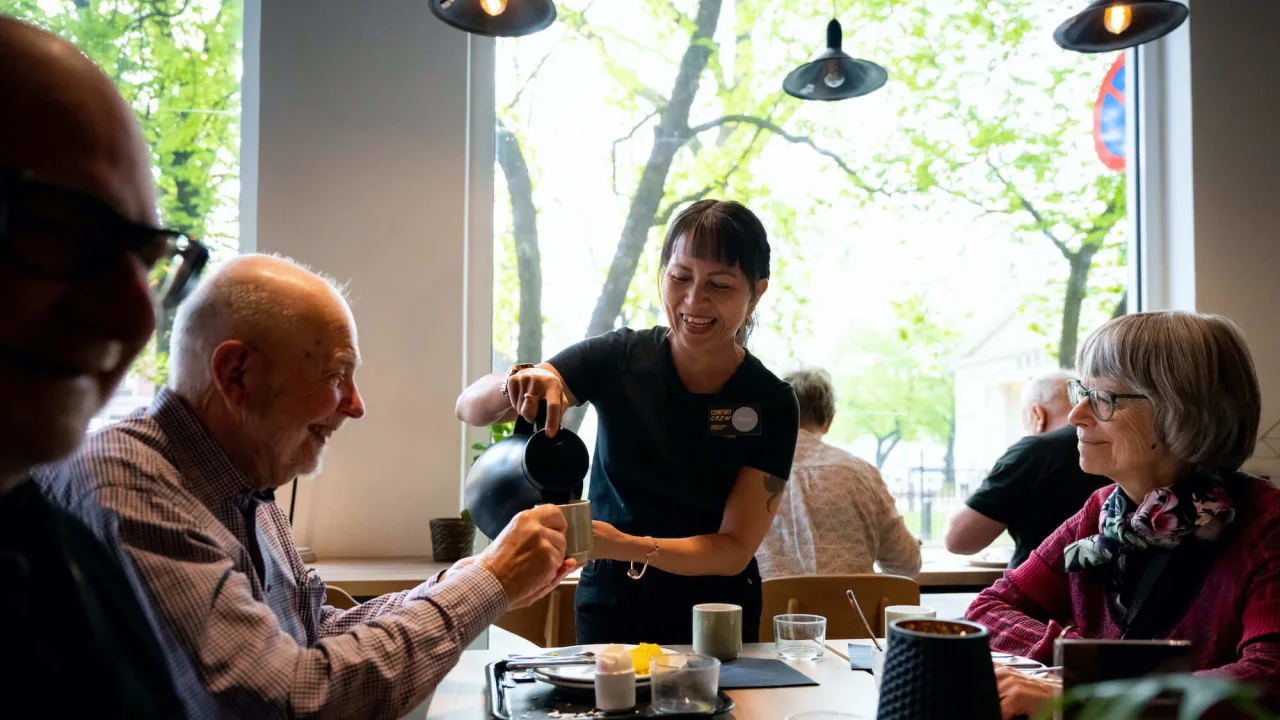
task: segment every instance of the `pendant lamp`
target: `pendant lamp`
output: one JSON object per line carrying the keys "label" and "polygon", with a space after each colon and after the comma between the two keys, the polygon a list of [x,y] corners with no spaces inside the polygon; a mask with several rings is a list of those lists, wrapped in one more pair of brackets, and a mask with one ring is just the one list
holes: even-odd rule
{"label": "pendant lamp", "polygon": [[784,90],[792,96],[806,100],[835,101],[857,97],[871,93],[880,88],[887,82],[888,74],[884,68],[873,62],[853,58],[842,51],[842,30],[839,22],[834,19],[829,22],[827,29],[827,48],[810,62],[797,68],[787,75],[783,84]]}
{"label": "pendant lamp", "polygon": [[433,14],[447,24],[463,31],[484,36],[513,37],[531,34],[549,27],[556,19],[556,8],[553,0],[429,0],[429,6]]}
{"label": "pendant lamp", "polygon": [[1153,41],[1175,30],[1188,18],[1189,10],[1184,4],[1170,0],[1095,0],[1084,10],[1060,25],[1054,33],[1054,41],[1063,48],[1084,53],[1098,53],[1120,50]]}

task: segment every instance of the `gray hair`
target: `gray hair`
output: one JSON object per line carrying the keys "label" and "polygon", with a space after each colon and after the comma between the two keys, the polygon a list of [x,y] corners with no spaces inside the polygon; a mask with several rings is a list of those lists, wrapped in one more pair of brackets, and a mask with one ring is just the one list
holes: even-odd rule
{"label": "gray hair", "polygon": [[1021,397],[1023,411],[1028,412],[1031,405],[1036,404],[1049,408],[1057,404],[1061,404],[1069,409],[1070,403],[1067,393],[1066,384],[1068,380],[1076,379],[1076,375],[1072,372],[1065,370],[1055,370],[1037,377],[1024,386]]}
{"label": "gray hair", "polygon": [[194,291],[178,307],[172,331],[168,385],[184,395],[193,395],[204,389],[209,381],[209,364],[213,351],[222,343],[234,338],[249,341],[272,337],[301,320],[303,313],[283,302],[279,286],[258,275],[236,272],[238,265],[268,260],[319,278],[344,300],[348,300],[346,286],[291,258],[273,254],[250,254],[238,256],[204,278]]}
{"label": "gray hair", "polygon": [[818,369],[795,371],[784,379],[792,386],[798,400],[801,423],[824,427],[834,418],[836,399],[830,376],[825,370]]}
{"label": "gray hair", "polygon": [[1136,313],[1112,320],[1093,332],[1081,347],[1076,365],[1083,376],[1113,379],[1150,398],[1159,439],[1168,445],[1174,456],[1197,467],[1226,471],[1236,471],[1253,453],[1260,420],[1261,395],[1252,357],[1242,331],[1230,320],[1221,316],[1177,311]]}

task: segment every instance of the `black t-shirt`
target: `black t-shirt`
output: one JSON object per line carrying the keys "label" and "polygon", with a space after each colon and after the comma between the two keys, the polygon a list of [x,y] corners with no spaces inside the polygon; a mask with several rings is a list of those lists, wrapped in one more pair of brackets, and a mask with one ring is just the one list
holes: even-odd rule
{"label": "black t-shirt", "polygon": [[0,656],[0,702],[20,717],[179,718],[185,713],[177,697],[162,651],[122,569],[86,526],[48,502],[34,482],[28,481],[0,496],[0,617],[5,621]]}
{"label": "black t-shirt", "polygon": [[[748,352],[739,368],[716,394],[692,394],[679,378],[672,359],[667,327],[640,330],[622,329],[594,337],[567,348],[550,360],[579,403],[591,402],[598,413],[598,429],[589,493],[594,518],[609,522],[625,533],[658,537],[682,537],[719,532],[727,498],[743,466],[786,479],[790,474],[798,429],[799,408],[793,390]],[[733,413],[746,434],[729,429],[713,434],[712,413]]]}
{"label": "black t-shirt", "polygon": [[1076,429],[1069,425],[1047,433],[1022,438],[1007,450],[978,489],[966,502],[970,508],[1006,526],[1016,546],[1009,568],[1017,567],[1055,530],[1082,507],[1093,492],[1111,483],[1110,479],[1086,473],[1080,468]]}

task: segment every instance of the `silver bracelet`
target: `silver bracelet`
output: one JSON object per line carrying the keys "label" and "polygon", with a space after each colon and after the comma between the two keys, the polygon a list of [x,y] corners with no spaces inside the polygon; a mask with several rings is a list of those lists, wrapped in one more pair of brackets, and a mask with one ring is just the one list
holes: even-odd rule
{"label": "silver bracelet", "polygon": [[654,545],[653,549],[646,554],[643,566],[638,572],[636,569],[633,561],[630,562],[630,566],[627,575],[634,580],[638,580],[642,578],[650,564],[660,553],[660,548],[657,539],[653,539]]}

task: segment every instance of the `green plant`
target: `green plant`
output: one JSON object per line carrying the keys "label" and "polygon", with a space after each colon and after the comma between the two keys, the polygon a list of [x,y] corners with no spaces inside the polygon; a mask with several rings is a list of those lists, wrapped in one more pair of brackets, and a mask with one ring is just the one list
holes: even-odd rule
{"label": "green plant", "polygon": [[474,443],[470,448],[476,452],[472,459],[473,465],[483,452],[493,445],[508,437],[513,433],[514,427],[514,422],[497,423],[490,427],[490,441],[487,443]]}
{"label": "green plant", "polygon": [[1260,691],[1255,687],[1223,678],[1200,676],[1192,674],[1173,674],[1125,680],[1110,681],[1075,687],[1058,702],[1051,704],[1037,714],[1037,720],[1051,720],[1061,710],[1075,710],[1077,720],[1137,720],[1149,704],[1161,694],[1171,692],[1181,694],[1177,716],[1178,720],[1196,720],[1220,703],[1227,703],[1238,711],[1237,717],[1268,719],[1276,717],[1265,710],[1259,703]]}
{"label": "green plant", "polygon": [[167,351],[158,349],[157,337],[153,336],[143,350],[137,357],[132,367],[132,372],[140,376],[155,386],[160,387],[167,384],[169,355]]}

